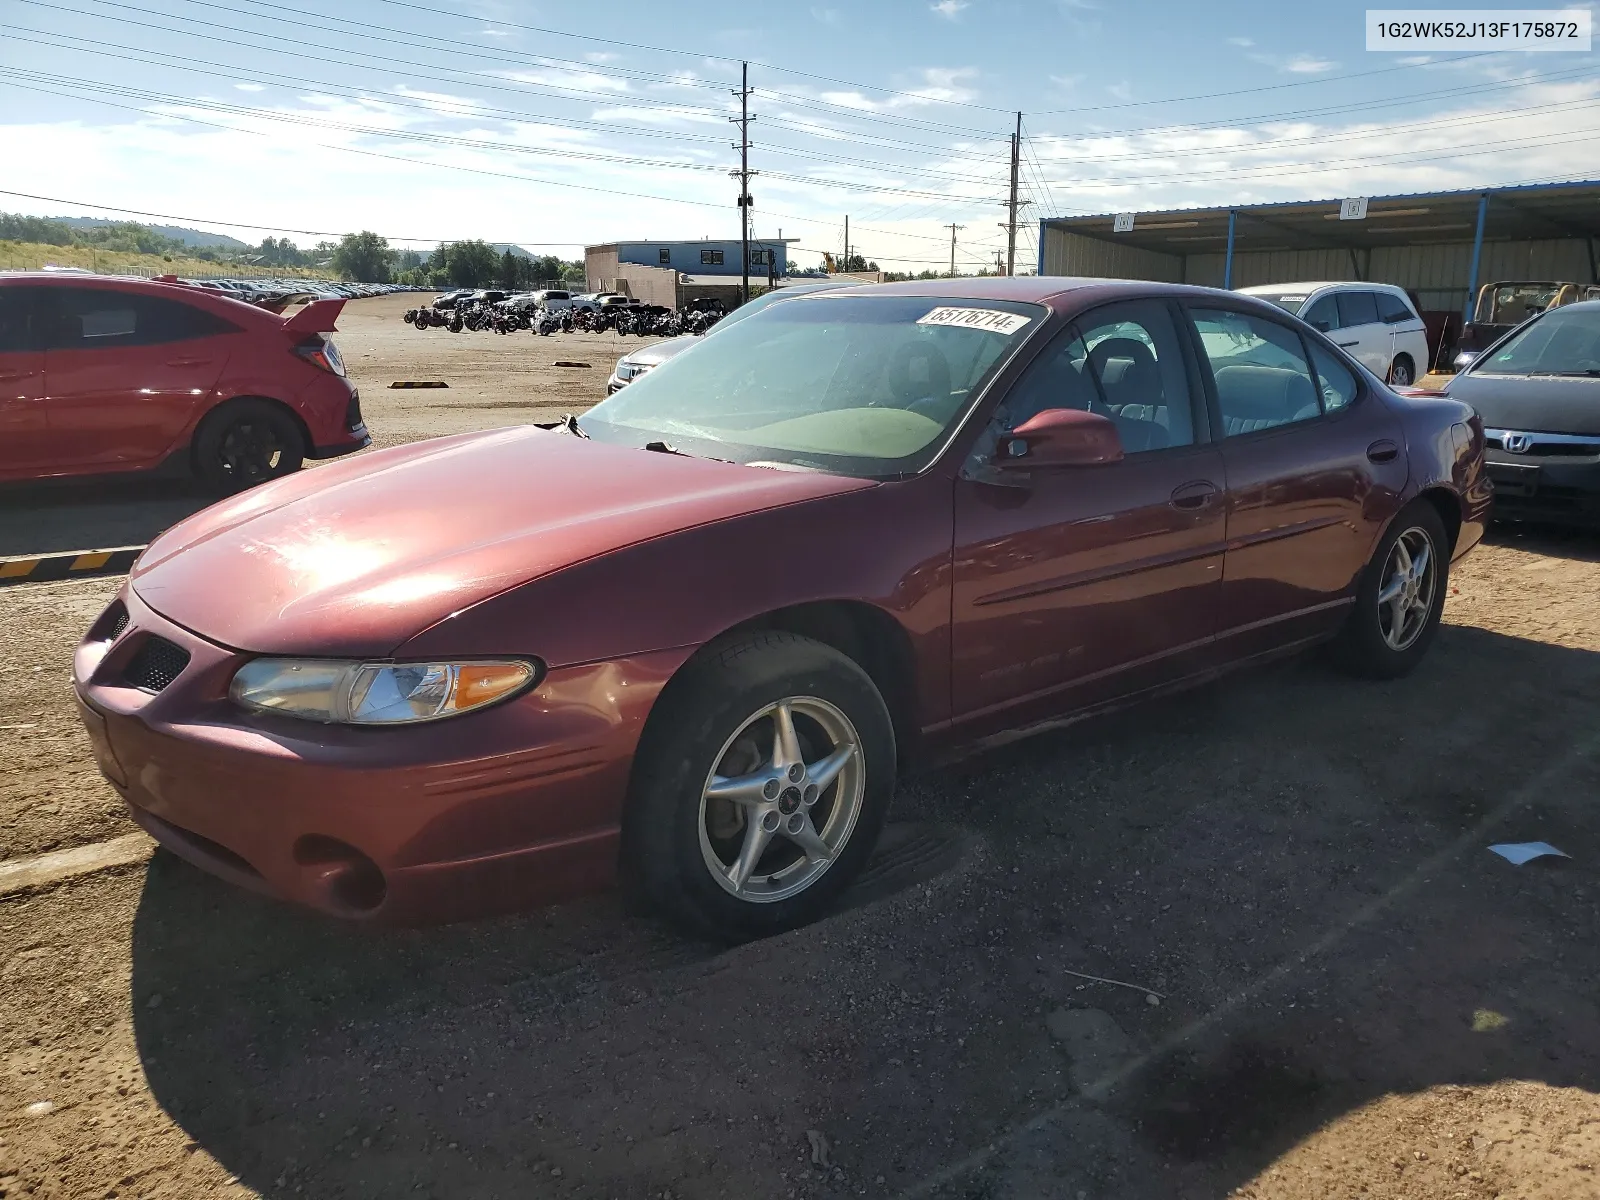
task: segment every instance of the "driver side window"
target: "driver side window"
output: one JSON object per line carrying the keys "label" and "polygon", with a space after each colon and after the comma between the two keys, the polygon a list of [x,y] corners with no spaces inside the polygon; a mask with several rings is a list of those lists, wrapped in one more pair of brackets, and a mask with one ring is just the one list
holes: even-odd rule
{"label": "driver side window", "polygon": [[1106,415],[1117,427],[1126,454],[1194,444],[1193,416],[1181,346],[1167,306],[1159,301],[1138,301],[1107,306],[1085,315],[1036,360],[1003,401],[996,416],[1002,430],[1010,431],[1041,411],[1056,408],[1077,409]]}

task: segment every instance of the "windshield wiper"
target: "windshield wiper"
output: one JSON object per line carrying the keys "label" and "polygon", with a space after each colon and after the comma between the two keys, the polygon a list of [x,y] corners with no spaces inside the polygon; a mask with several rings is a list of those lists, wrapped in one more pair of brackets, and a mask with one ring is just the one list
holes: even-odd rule
{"label": "windshield wiper", "polygon": [[572,413],[565,413],[560,416],[554,428],[560,429],[582,439],[588,439],[589,435],[579,427],[577,415]]}
{"label": "windshield wiper", "polygon": [[663,440],[652,440],[644,444],[642,449],[653,452],[685,457],[691,457],[715,462],[732,463],[732,460],[705,455],[700,455],[681,450]]}

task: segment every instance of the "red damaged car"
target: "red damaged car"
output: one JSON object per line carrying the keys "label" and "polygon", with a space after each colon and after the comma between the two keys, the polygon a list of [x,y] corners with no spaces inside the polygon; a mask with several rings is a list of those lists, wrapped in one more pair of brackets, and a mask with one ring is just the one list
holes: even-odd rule
{"label": "red damaged car", "polygon": [[286,317],[212,291],[177,283],[41,273],[0,275],[0,482],[164,470],[193,475],[216,491],[231,492],[298,471],[304,459],[344,455],[370,444],[355,390],[330,337],[343,300],[315,301]]}
{"label": "red damaged car", "polygon": [[239,884],[347,917],[430,920],[556,900],[617,877],[653,909],[726,937],[758,935],[813,919],[850,881],[872,851],[900,770],[1326,640],[1357,673],[1390,678],[1415,667],[1436,633],[1450,564],[1480,540],[1490,502],[1480,422],[1457,401],[1400,398],[1309,327],[1243,295],[1175,286],[1035,278],[898,284],[816,294],[776,304],[664,364],[579,418],[416,443],[267,485],[194,516],[155,541],[77,651],[73,673],[99,762],[138,822],[178,855]]}

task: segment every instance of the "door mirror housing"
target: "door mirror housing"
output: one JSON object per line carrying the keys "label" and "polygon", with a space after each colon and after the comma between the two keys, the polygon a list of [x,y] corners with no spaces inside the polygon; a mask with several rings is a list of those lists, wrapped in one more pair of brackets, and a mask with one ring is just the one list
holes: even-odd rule
{"label": "door mirror housing", "polygon": [[1046,409],[1037,413],[1015,429],[1000,438],[994,465],[1001,468],[1026,470],[1047,467],[1104,465],[1123,461],[1124,451],[1116,425],[1105,415],[1073,409]]}

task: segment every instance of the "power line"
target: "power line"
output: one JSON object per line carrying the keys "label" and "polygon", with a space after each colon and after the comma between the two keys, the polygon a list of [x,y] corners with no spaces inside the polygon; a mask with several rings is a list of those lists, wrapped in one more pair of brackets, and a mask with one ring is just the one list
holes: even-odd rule
{"label": "power line", "polygon": [[[344,237],[351,231],[309,230],[221,220],[205,217],[188,216],[137,210],[82,201],[0,189],[0,195],[9,196],[133,216],[137,216],[202,225],[219,225],[224,227],[321,237]],[[389,234],[384,236],[387,240],[399,242],[433,242],[444,244],[465,239],[401,236]],[[503,240],[508,244],[523,246],[582,246],[580,242],[544,242],[514,238]]]}

